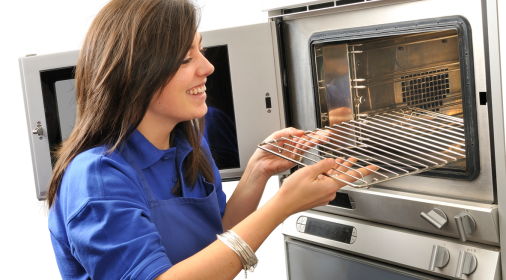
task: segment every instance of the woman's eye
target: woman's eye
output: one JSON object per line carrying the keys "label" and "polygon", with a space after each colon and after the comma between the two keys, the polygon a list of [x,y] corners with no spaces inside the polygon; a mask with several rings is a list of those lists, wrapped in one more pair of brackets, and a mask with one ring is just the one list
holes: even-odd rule
{"label": "woman's eye", "polygon": [[[192,58],[193,57],[188,56],[182,63],[183,64],[187,64],[191,62]],[[202,55],[205,55],[205,53],[207,49],[208,48],[204,48],[199,50]]]}
{"label": "woman's eye", "polygon": [[185,59],[182,63],[183,64],[188,64],[192,59],[192,57],[189,57]]}

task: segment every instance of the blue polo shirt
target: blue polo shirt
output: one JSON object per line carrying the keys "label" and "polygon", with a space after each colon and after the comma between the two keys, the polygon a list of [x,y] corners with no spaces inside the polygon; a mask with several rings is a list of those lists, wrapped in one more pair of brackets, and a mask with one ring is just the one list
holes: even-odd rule
{"label": "blue polo shirt", "polygon": [[[226,198],[222,190],[221,181],[218,170],[212,158],[206,141],[202,140],[201,148],[211,164],[214,172],[214,186],[199,178],[194,188],[190,187],[184,182],[183,169],[183,160],[193,150],[180,131],[175,130],[174,147],[167,150],[159,150],[148,141],[139,131],[135,130],[124,146],[134,158],[147,182],[156,201],[148,201],[140,176],[118,150],[108,154],[106,146],[101,146],[85,151],[74,158],[65,171],[54,205],[49,214],[49,229],[58,266],[63,279],[153,279],[176,263],[198,252],[210,243],[217,231],[222,230],[220,219],[225,212]],[[217,203],[211,204],[206,212],[216,212],[215,218],[208,222],[215,225],[205,225],[206,221],[199,220],[199,225],[186,217],[178,219],[179,211],[176,207],[172,219],[165,224],[155,223],[154,213],[159,201],[163,204],[184,205],[186,213],[193,211],[191,201],[205,201],[212,189],[216,193]],[[195,238],[183,241],[193,246],[177,246],[178,240],[167,240],[174,236],[196,236],[206,234],[206,238]],[[171,191],[178,181],[182,179],[182,197],[176,197]],[[210,233],[196,232],[202,229]]]}

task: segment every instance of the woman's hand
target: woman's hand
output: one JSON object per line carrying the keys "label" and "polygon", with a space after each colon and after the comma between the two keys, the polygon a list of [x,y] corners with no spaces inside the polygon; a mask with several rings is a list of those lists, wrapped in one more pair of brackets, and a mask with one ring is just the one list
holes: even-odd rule
{"label": "woman's hand", "polygon": [[[313,147],[318,142],[318,138],[322,139],[324,136],[315,134],[310,138],[304,137],[305,131],[293,128],[288,128],[275,132],[263,141],[267,142],[275,139],[288,138],[294,141],[277,141],[277,145],[286,149],[280,154],[295,160],[300,160],[298,154],[304,154],[309,149],[307,146]],[[276,174],[287,170],[295,166],[295,163],[263,150],[257,149],[250,160],[249,164],[256,166],[258,171],[262,172],[265,176],[270,177]],[[278,153],[275,142],[273,145],[264,145],[264,147]]]}
{"label": "woman's hand", "polygon": [[[373,171],[379,170],[377,166],[372,165],[354,170],[349,168],[356,159],[350,158],[343,164],[343,160],[325,159],[313,165],[307,166],[296,171],[285,180],[275,197],[278,203],[282,204],[280,208],[284,210],[287,216],[319,206],[324,206],[336,198],[336,192],[342,187],[347,185],[346,182],[354,182],[356,177],[367,176]],[[331,175],[336,176],[343,181],[338,181],[320,174],[324,173]]]}

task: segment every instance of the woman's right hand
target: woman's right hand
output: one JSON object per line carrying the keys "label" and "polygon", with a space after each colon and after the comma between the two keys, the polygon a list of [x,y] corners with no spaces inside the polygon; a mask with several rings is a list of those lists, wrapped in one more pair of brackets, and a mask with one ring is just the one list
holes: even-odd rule
{"label": "woman's right hand", "polygon": [[377,166],[371,165],[366,168],[359,168],[357,171],[348,169],[356,159],[350,158],[344,164],[342,159],[323,159],[317,163],[298,170],[285,179],[281,187],[276,195],[276,199],[287,216],[319,206],[324,206],[336,198],[336,192],[347,183],[337,181],[321,174],[337,175],[336,169],[340,171],[338,178],[347,182],[352,182],[356,180],[348,174],[356,177],[369,175],[372,170],[377,170]]}

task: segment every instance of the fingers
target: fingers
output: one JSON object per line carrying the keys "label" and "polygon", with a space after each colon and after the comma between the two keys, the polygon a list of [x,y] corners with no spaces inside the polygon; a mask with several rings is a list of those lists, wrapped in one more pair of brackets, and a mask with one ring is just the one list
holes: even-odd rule
{"label": "fingers", "polygon": [[344,163],[338,167],[338,170],[343,172],[347,172],[351,166],[357,162],[357,159],[353,158],[348,158],[348,160],[346,161],[344,161]]}
{"label": "fingers", "polygon": [[313,149],[318,143],[322,142],[323,136],[317,135],[311,133],[310,136],[306,135],[302,130],[302,135],[291,134],[290,137],[284,137],[288,139],[282,141],[284,146],[292,152],[286,152],[292,155],[288,155],[295,159],[302,155],[306,154],[309,150]]}
{"label": "fingers", "polygon": [[334,159],[323,159],[317,163],[306,167],[301,170],[305,173],[305,177],[306,175],[314,180],[318,178],[318,176],[330,170],[334,164]]}
{"label": "fingers", "polygon": [[305,134],[303,130],[299,130],[292,127],[289,127],[275,132],[268,137],[265,141],[266,142],[274,139],[278,139],[284,137],[288,138],[290,135],[294,135],[299,137]]}
{"label": "fingers", "polygon": [[327,172],[328,175],[332,175],[340,173],[338,170],[341,166],[344,160],[339,158],[337,158],[334,160],[334,164],[332,168],[332,169]]}
{"label": "fingers", "polygon": [[[338,178],[345,181],[350,182],[350,183],[356,181],[356,177],[362,179],[362,175],[364,177],[372,173],[372,171],[370,170],[376,171],[380,168],[374,165],[370,165],[366,167],[368,168],[361,168],[354,170],[350,170],[344,174],[338,175]],[[350,177],[353,176],[355,177]]]}
{"label": "fingers", "polygon": [[335,164],[332,169],[327,173],[328,175],[341,174],[346,173],[357,161],[357,159],[353,158],[349,158],[346,160],[338,158],[335,159]]}

